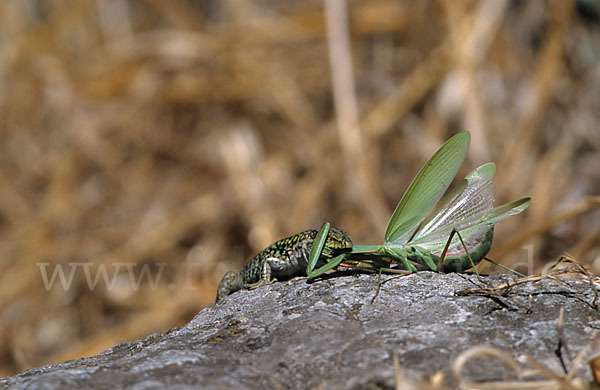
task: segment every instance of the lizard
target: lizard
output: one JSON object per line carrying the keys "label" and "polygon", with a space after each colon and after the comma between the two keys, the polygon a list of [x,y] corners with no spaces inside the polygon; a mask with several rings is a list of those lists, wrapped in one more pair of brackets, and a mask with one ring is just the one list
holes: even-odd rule
{"label": "lizard", "polygon": [[[272,244],[258,254],[247,263],[243,269],[238,272],[230,271],[225,274],[218,285],[216,303],[218,303],[226,296],[241,289],[252,289],[273,283],[278,278],[305,275],[309,254],[318,231],[310,229],[280,240]],[[321,255],[328,259],[338,254],[352,249],[352,242],[347,233],[339,229],[331,228],[329,232],[324,246]]]}

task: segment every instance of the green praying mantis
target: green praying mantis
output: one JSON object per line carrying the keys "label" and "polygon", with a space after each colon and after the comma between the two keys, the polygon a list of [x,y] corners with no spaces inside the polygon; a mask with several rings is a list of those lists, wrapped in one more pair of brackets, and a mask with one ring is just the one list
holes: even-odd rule
{"label": "green praying mantis", "polygon": [[[329,230],[329,223],[324,224],[316,238],[309,256],[307,274],[309,278],[314,278],[342,264],[354,268],[381,272],[386,271],[410,273],[428,269],[433,271],[458,272],[475,267],[485,256],[491,247],[494,225],[507,217],[518,214],[529,206],[531,198],[524,198],[495,207],[493,178],[496,166],[492,163],[484,164],[469,174],[440,201],[465,159],[470,140],[469,132],[461,132],[444,143],[419,172],[399,202],[388,224],[383,245],[355,245],[351,252],[342,254],[330,260],[320,268],[315,269]],[[402,265],[403,271],[392,267]]]}

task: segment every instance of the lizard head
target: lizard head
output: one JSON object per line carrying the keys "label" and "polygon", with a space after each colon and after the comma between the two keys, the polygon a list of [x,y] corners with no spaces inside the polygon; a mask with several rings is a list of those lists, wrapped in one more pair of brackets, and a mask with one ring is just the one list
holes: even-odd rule
{"label": "lizard head", "polygon": [[350,251],[352,248],[352,242],[348,234],[342,230],[332,227],[329,231],[322,253],[324,255],[328,257],[332,257],[342,252]]}

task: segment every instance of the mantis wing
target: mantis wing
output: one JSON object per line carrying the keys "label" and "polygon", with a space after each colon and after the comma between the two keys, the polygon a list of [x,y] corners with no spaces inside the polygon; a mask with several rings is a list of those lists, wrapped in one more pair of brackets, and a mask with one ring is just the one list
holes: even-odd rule
{"label": "mantis wing", "polygon": [[462,132],[447,140],[429,160],[414,179],[396,208],[388,224],[385,235],[385,243],[401,246],[408,242],[420,224],[447,189],[454,178],[466,155],[470,140],[470,133]]}
{"label": "mantis wing", "polygon": [[[495,208],[482,211],[440,227],[428,234],[420,237],[409,243],[434,252],[441,251],[445,245],[453,229],[459,231],[466,239],[467,247],[471,247],[470,243],[479,242],[482,236],[482,232],[492,227],[500,221],[510,216],[518,214],[527,208],[530,203],[530,198],[524,198],[499,206]],[[464,252],[456,235],[450,245],[450,249]]]}
{"label": "mantis wing", "polygon": [[417,240],[425,236],[442,227],[463,219],[482,211],[492,209],[494,201],[494,189],[493,178],[495,171],[495,165],[492,163],[487,163],[479,167],[472,172],[444,198],[416,233],[412,241]]}

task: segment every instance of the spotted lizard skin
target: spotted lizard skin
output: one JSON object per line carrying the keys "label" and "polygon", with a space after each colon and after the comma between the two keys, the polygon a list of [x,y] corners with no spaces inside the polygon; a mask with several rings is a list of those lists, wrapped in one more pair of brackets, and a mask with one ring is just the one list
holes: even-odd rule
{"label": "spotted lizard skin", "polygon": [[[280,240],[272,244],[250,260],[242,270],[238,272],[231,271],[225,274],[219,284],[217,292],[217,303],[230,294],[241,289],[255,288],[272,283],[274,278],[285,277],[290,277],[298,275],[305,275],[309,254],[318,232],[317,230],[307,230]],[[352,244],[350,237],[344,231],[331,227],[321,255],[330,258],[342,252],[351,250]]]}

